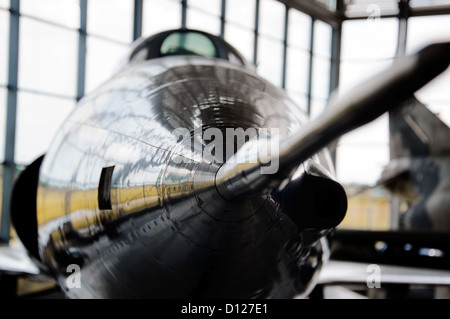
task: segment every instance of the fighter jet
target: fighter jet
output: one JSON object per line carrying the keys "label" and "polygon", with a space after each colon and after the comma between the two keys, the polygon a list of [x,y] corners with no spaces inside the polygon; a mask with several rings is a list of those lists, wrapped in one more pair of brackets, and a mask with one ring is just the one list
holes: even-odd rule
{"label": "fighter jet", "polygon": [[334,284],[361,284],[365,286],[370,273],[365,270],[371,265],[378,265],[383,278],[384,287],[381,293],[371,293],[371,297],[396,298],[410,298],[416,293],[414,287],[421,285],[428,288],[429,298],[450,298],[450,292],[448,288],[450,280],[450,250],[448,244],[450,240],[450,162],[449,156],[450,146],[450,128],[416,98],[413,97],[396,109],[389,111],[390,161],[383,171],[379,180],[373,187],[384,187],[391,193],[391,211],[393,223],[391,231],[368,231],[340,230],[336,232],[331,245],[331,261],[321,273],[320,282],[325,285]]}
{"label": "fighter jet", "polygon": [[409,99],[413,93],[447,68],[450,61],[450,43],[432,45],[404,59],[346,96],[331,98],[326,112],[313,121],[280,89],[259,76],[241,54],[222,39],[204,32],[184,29],[163,32],[135,43],[124,68],[95,91],[83,98],[61,127],[47,153],[29,166],[18,179],[12,195],[12,221],[20,239],[41,271],[54,277],[68,298],[288,298],[308,296],[316,283],[322,266],[328,259],[327,235],[345,216],[347,201],[344,189],[333,177],[334,172],[327,145],[342,135],[371,121]]}
{"label": "fighter jet", "polygon": [[448,126],[419,101],[413,98],[401,107],[389,113],[390,141],[390,164],[384,169],[379,183],[385,185],[388,189],[405,203],[406,209],[400,217],[398,228],[406,230],[437,231],[450,231],[450,157],[450,145],[448,141],[450,130]]}

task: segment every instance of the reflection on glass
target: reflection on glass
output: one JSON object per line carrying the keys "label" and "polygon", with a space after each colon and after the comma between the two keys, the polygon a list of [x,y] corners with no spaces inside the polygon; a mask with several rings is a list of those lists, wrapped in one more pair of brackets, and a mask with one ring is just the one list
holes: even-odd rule
{"label": "reflection on glass", "polygon": [[288,38],[288,45],[309,50],[310,49],[311,25],[311,17],[297,10],[291,9],[289,11],[288,29],[289,27]]}
{"label": "reflection on glass", "polygon": [[[442,15],[444,16],[422,17],[415,17],[408,19],[407,53],[410,54],[431,43],[449,41],[450,37],[450,15]],[[442,74],[416,93],[416,97],[432,111],[439,116],[440,119],[450,126],[450,75],[450,69]]]}
{"label": "reflection on glass", "polygon": [[226,5],[226,21],[229,22],[252,29],[254,29],[255,25],[255,20],[256,0],[244,0],[246,1],[238,0],[227,0]]}
{"label": "reflection on glass", "polygon": [[88,0],[87,29],[88,33],[99,35],[124,42],[128,43],[132,41],[133,28],[132,30],[133,22],[133,18],[134,2],[131,0]]}
{"label": "reflection on glass", "polygon": [[6,11],[0,10],[0,84],[6,84],[8,75],[7,73],[8,67],[8,62],[9,40],[9,13]]}
{"label": "reflection on glass", "polygon": [[144,0],[143,5],[143,15],[142,36],[148,36],[164,31],[173,29],[177,29],[181,27],[181,2],[174,0],[159,1],[161,0]]}
{"label": "reflection on glass", "polygon": [[344,21],[342,29],[342,33],[341,56],[342,60],[367,60],[393,58],[395,55],[397,43],[398,23],[397,19],[385,18],[387,19],[380,19],[369,22],[365,20],[360,20]]}
{"label": "reflection on glass", "polygon": [[291,47],[288,47],[287,55],[286,78],[286,89],[292,91],[301,93],[306,94],[308,89],[309,57],[309,52],[299,49]]}
{"label": "reflection on glass", "polygon": [[253,31],[246,28],[236,26],[228,23],[225,28],[225,40],[233,46],[249,61],[253,61],[254,44],[254,40],[255,36]]}
{"label": "reflection on glass", "polygon": [[87,41],[86,72],[86,92],[90,92],[98,86],[110,78],[116,72],[117,72],[128,53],[129,49],[127,45],[123,45],[88,36]]}
{"label": "reflection on glass", "polygon": [[205,31],[212,34],[216,35],[220,35],[221,21],[219,16],[213,15],[199,10],[193,9],[188,9],[187,14],[187,27],[191,29]]}
{"label": "reflection on glass", "polygon": [[[34,0],[20,0],[20,10],[22,14],[33,16],[60,24],[72,28],[78,28],[80,19],[80,9],[78,0],[42,0],[38,1]],[[92,0],[87,1],[92,3]]]}
{"label": "reflection on glass", "polygon": [[35,159],[46,152],[57,130],[62,123],[73,109],[75,104],[75,100],[56,98],[47,96],[28,93],[19,91],[18,96],[17,116],[16,137],[16,143],[15,162],[21,164],[28,164]]}
{"label": "reflection on glass", "polygon": [[329,95],[330,83],[330,67],[331,63],[329,58],[324,58],[320,56],[313,56],[312,75],[312,96],[315,98],[319,98],[323,100],[327,99]]}
{"label": "reflection on glass", "polygon": [[19,88],[25,88],[39,91],[71,96],[75,96],[76,86],[77,53],[78,35],[76,31],[69,30],[53,26],[23,17],[20,21],[19,56]]}
{"label": "reflection on glass", "polygon": [[[194,8],[200,9],[213,15],[220,16],[221,14],[222,1],[220,0],[189,0],[188,2],[188,6]],[[246,2],[244,1],[240,0],[242,1],[240,2]]]}
{"label": "reflection on glass", "polygon": [[285,15],[286,9],[285,5],[278,1],[274,0],[260,0],[259,23],[259,33],[262,35],[268,36],[274,39],[283,40],[284,36]]}
{"label": "reflection on glass", "polygon": [[6,112],[7,98],[6,89],[1,87],[0,88],[0,128],[2,128],[0,131],[0,162],[1,164],[4,160],[5,140],[6,116]]}
{"label": "reflection on glass", "polygon": [[315,55],[319,55],[325,57],[331,57],[331,45],[332,29],[330,25],[326,23],[319,20],[314,21],[314,46],[313,51]]}
{"label": "reflection on glass", "polygon": [[258,56],[257,71],[259,75],[271,82],[275,85],[281,86],[282,82],[282,72],[283,50],[283,43],[279,41],[272,40],[264,37],[260,37],[258,47]]}

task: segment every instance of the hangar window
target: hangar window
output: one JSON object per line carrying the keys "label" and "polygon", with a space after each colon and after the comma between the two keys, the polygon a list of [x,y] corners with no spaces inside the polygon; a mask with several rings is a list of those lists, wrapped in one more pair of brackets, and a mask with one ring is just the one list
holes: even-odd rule
{"label": "hangar window", "polygon": [[[65,119],[73,109],[76,102],[72,99],[41,94],[24,91],[19,91],[17,98],[17,115],[15,141],[16,143],[14,160],[18,163],[23,164],[28,164],[47,151],[50,144],[58,129]],[[36,132],[39,132],[39,138],[36,138]]]}
{"label": "hangar window", "polygon": [[117,71],[117,67],[121,61],[124,55],[125,56],[129,49],[127,45],[101,38],[88,34],[86,44],[87,48],[86,61],[86,71],[85,88],[86,92],[90,92],[107,80]]}
{"label": "hangar window", "polygon": [[[6,106],[5,108],[7,101],[7,89],[0,86],[0,105],[2,105],[0,108],[0,122],[2,127],[6,127]],[[3,150],[5,146],[4,144],[5,142],[5,130],[1,130],[0,133],[0,146]],[[3,162],[4,160],[4,152],[0,152],[0,161]],[[0,165],[0,173],[2,172],[2,168]],[[1,173],[0,175],[0,183],[1,181]],[[1,195],[0,197],[0,204],[1,202]]]}
{"label": "hangar window", "polygon": [[60,97],[74,98],[76,94],[77,58],[77,45],[78,35],[74,30],[63,28],[58,28],[48,23],[37,20],[31,17],[22,16],[20,22],[19,54],[18,85],[20,89],[29,90],[58,95]]}
{"label": "hangar window", "polygon": [[144,37],[153,35],[160,32],[173,29],[177,29],[181,27],[182,15],[182,9],[181,2],[177,0],[168,0],[162,1],[148,0],[144,0],[143,5],[142,34]]}
{"label": "hangar window", "polygon": [[0,9],[0,85],[3,85],[7,83],[7,78],[8,62],[7,57],[9,46],[8,38],[9,26],[9,16],[6,10],[2,12]]}
{"label": "hangar window", "polygon": [[161,56],[180,55],[196,55],[208,57],[217,57],[217,52],[216,48],[214,44],[209,38],[204,35],[200,33],[194,32],[177,32],[169,35],[163,42],[160,49]]}
{"label": "hangar window", "polygon": [[188,3],[186,15],[186,25],[188,29],[193,29],[198,30],[205,31],[212,34],[219,35],[221,31],[221,11],[222,1],[218,0],[188,0]]}
{"label": "hangar window", "polygon": [[[444,42],[450,40],[450,15],[441,15],[443,16],[423,17],[413,17],[408,20],[408,28],[406,48],[408,54],[413,53],[424,46],[436,42]],[[440,119],[450,127],[450,96],[448,90],[450,83],[450,72],[447,71],[416,93],[416,97],[423,103],[433,112],[438,115]]]}
{"label": "hangar window", "polygon": [[87,32],[90,34],[94,34],[102,37],[106,37],[116,41],[120,41],[126,43],[132,42],[133,26],[133,1],[127,0],[88,0],[87,3],[88,7],[87,22]]}

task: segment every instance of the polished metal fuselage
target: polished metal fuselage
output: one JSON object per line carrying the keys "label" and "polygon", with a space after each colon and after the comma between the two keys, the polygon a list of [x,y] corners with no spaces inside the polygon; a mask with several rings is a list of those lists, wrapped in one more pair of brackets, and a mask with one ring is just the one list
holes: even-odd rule
{"label": "polished metal fuselage", "polygon": [[[202,149],[190,148],[182,141],[198,139],[206,128],[255,128],[257,133],[264,128],[277,128],[282,138],[299,130],[308,120],[306,115],[278,88],[256,75],[253,71],[221,60],[198,57],[165,57],[129,67],[82,100],[60,129],[44,159],[40,173],[37,203],[40,257],[48,265],[69,297],[124,297],[175,298],[196,297],[219,298],[277,297],[284,298],[308,294],[314,282],[312,278],[320,268],[324,254],[323,231],[302,232],[283,212],[280,205],[271,193],[262,193],[234,201],[222,198],[215,189],[214,174],[222,164],[201,152],[209,145],[200,139]],[[104,208],[99,205],[99,184],[104,169],[112,171],[109,193],[110,201]],[[324,156],[315,156],[312,160],[326,168],[331,169]],[[191,134],[182,138],[172,133],[178,128],[186,128]],[[79,275],[80,285],[74,288],[69,282]],[[75,274],[70,270],[69,265],[79,266],[80,272]],[[190,160],[175,161],[175,156]],[[303,164],[299,168],[299,175],[304,171]]]}

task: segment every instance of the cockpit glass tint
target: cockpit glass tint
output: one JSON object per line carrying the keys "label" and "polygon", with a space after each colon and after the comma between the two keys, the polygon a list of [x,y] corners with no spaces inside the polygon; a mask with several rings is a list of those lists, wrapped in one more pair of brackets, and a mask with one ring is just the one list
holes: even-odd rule
{"label": "cockpit glass tint", "polygon": [[213,42],[206,36],[200,33],[192,32],[185,32],[183,33],[177,32],[169,35],[163,42],[160,49],[161,56],[180,55],[194,55],[208,57],[217,57],[217,51],[215,46]]}

